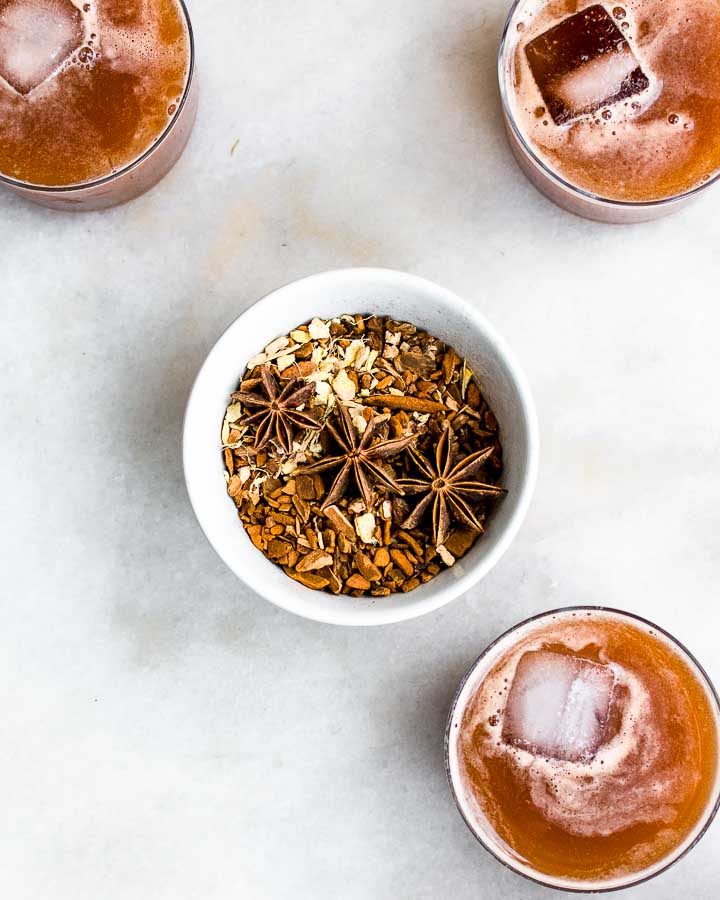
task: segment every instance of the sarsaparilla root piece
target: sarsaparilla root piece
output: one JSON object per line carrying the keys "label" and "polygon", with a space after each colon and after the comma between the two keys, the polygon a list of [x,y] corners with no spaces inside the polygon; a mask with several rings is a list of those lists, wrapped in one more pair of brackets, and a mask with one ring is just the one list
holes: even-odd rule
{"label": "sarsaparilla root piece", "polygon": [[291,578],[308,588],[340,595],[381,597],[414,590],[462,557],[484,533],[493,507],[502,497],[503,454],[497,422],[468,363],[455,350],[413,324],[379,316],[345,315],[329,320],[316,318],[273,340],[248,363],[230,399],[222,425],[221,442],[228,492],[253,545]]}

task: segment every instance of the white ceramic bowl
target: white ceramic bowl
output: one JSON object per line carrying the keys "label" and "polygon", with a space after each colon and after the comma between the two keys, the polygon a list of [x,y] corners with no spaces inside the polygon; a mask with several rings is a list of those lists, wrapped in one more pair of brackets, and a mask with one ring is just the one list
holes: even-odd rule
{"label": "white ceramic bowl", "polygon": [[[199,523],[212,546],[232,571],[257,593],[280,607],[310,619],[341,625],[377,625],[406,620],[437,609],[468,590],[487,574],[512,542],[528,509],[536,478],[538,459],[538,435],[534,406],[526,380],[505,343],[478,311],[448,290],[418,277],[390,270],[359,268],[332,271],[302,279],[280,288],[253,305],[230,325],[210,352],[195,381],[186,410],[183,439],[184,472],[189,496]],[[499,423],[504,455],[503,484],[509,492],[492,515],[485,535],[461,560],[429,582],[406,594],[399,593],[385,598],[354,598],[313,591],[291,580],[250,543],[231,499],[226,494],[219,434],[227,402],[248,360],[273,339],[315,316],[323,318],[357,312],[384,315],[414,323],[452,345],[460,355],[466,356]]]}

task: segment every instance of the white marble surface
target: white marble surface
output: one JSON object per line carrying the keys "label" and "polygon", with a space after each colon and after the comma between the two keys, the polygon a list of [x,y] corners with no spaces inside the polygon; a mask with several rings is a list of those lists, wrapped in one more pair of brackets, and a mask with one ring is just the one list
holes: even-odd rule
{"label": "white marble surface", "polygon": [[[3,894],[16,900],[214,900],[218,898],[539,898],[552,895],[498,867],[474,842],[453,807],[443,776],[442,739],[447,708],[459,678],[489,638],[532,612],[578,601],[622,606],[656,619],[690,645],[719,682],[717,576],[720,566],[720,427],[717,410],[720,257],[716,251],[720,189],[673,219],[623,230],[584,222],[555,209],[522,180],[501,134],[493,61],[506,3],[471,0],[315,0],[307,5],[264,0],[193,0],[203,92],[199,122],[186,156],[159,189],[124,209],[88,216],[56,215],[0,194],[1,627],[0,850]],[[540,480],[532,511],[513,549],[480,587],[436,615],[383,630],[349,631],[303,622],[248,594],[216,558],[195,524],[184,492],[179,457],[180,418],[193,375],[219,331],[255,298],[288,279],[351,263],[402,268],[442,282],[476,303],[509,339],[527,369],[539,407],[543,444]],[[691,855],[659,880],[627,894],[639,898],[714,898],[720,878],[720,826],[716,825]]]}

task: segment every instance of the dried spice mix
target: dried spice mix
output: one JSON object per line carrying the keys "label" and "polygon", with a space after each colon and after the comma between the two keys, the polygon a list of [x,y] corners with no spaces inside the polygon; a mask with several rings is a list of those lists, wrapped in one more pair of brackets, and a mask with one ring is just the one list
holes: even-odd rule
{"label": "dried spice mix", "polygon": [[337,594],[382,596],[413,590],[464,555],[483,533],[488,513],[505,492],[501,486],[502,452],[496,421],[468,365],[451,347],[411,324],[376,316],[346,315],[327,321],[316,319],[275,340],[249,362],[236,392],[231,396],[221,431],[228,491],[253,544],[290,577],[308,587]]}

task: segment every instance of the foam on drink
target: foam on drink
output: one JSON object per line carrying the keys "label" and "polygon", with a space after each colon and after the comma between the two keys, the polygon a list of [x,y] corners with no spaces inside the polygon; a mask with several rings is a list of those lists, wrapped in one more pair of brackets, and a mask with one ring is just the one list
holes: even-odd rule
{"label": "foam on drink", "polygon": [[189,74],[190,40],[184,14],[176,0],[0,0],[0,172],[14,179],[36,185],[61,186],[89,182],[121,170],[143,154],[166,131],[182,98]]}
{"label": "foam on drink", "polygon": [[465,798],[482,830],[493,832],[509,855],[541,873],[581,881],[624,877],[652,866],[678,849],[701,820],[718,785],[718,739],[715,715],[707,691],[671,644],[652,630],[616,618],[579,614],[557,616],[528,631],[490,665],[464,709],[456,738],[456,765]]}
{"label": "foam on drink", "polygon": [[[527,142],[547,165],[570,183],[602,198],[630,201],[650,201],[674,196],[699,186],[720,169],[720,4],[717,0],[697,0],[668,3],[663,0],[639,0],[602,4],[572,0],[528,0],[519,6],[512,21],[505,59],[505,77],[510,113]],[[555,119],[531,66],[533,43],[591,9],[601,9],[625,44],[614,53],[603,53],[553,80],[554,99],[561,99],[568,109],[580,112]]]}

